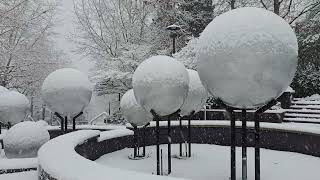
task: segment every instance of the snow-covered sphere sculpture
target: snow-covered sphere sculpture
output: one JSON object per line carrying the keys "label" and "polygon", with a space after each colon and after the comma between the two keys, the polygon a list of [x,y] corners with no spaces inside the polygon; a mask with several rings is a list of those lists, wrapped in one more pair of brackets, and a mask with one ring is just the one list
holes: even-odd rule
{"label": "snow-covered sphere sculpture", "polygon": [[6,92],[8,92],[10,91],[6,88],[2,86],[0,86],[0,94],[2,94]]}
{"label": "snow-covered sphere sculpture", "polygon": [[133,89],[129,89],[122,97],[120,103],[121,111],[125,118],[131,123],[137,126],[147,125],[146,124],[151,121],[152,121],[153,117],[151,113],[146,111],[145,109],[140,106],[137,102],[134,95]]}
{"label": "snow-covered sphere sculpture", "polygon": [[51,110],[60,114],[69,115],[73,115],[77,114],[83,110],[89,103],[91,99],[92,93],[92,87],[90,82],[87,76],[81,72],[75,69],[69,68],[65,68],[54,71],[44,80],[42,87],[42,98]]}
{"label": "snow-covered sphere sculpture", "polygon": [[27,121],[23,122],[21,122],[15,125],[8,130],[3,139],[4,145],[4,151],[7,158],[32,158],[37,156],[37,153],[40,147],[50,139],[49,133],[48,132],[45,127],[35,122]]}
{"label": "snow-covered sphere sculpture", "polygon": [[193,110],[195,113],[197,112],[204,106],[208,97],[208,93],[204,87],[203,86],[199,77],[198,72],[194,70],[188,69],[189,79],[189,88],[188,95],[181,109],[180,115],[184,116],[189,115]]}
{"label": "snow-covered sphere sculpture", "polygon": [[49,125],[47,121],[43,120],[39,120],[35,122],[37,123],[37,124],[45,127]]}
{"label": "snow-covered sphere sculpture", "polygon": [[26,116],[30,109],[30,104],[28,98],[24,95],[18,92],[14,91],[10,91],[0,94],[0,120],[1,122],[6,124],[9,122],[13,125],[20,122],[24,120]]}
{"label": "snow-covered sphere sculpture", "polygon": [[197,69],[201,80],[208,92],[224,101],[227,105],[238,108],[255,108],[263,105],[282,94],[290,84],[295,74],[297,64],[298,46],[296,35],[288,23],[280,17],[272,12],[263,9],[250,7],[248,8],[239,8],[223,14],[215,18],[204,30],[199,39],[199,45],[197,51]]}
{"label": "snow-covered sphere sculpture", "polygon": [[171,114],[177,111],[183,104],[187,96],[188,90],[189,79],[187,71],[183,64],[171,57],[165,56],[154,56],[146,60],[141,63],[136,70],[133,75],[133,87],[135,96],[137,101],[145,110],[149,112],[153,109],[158,115],[163,116]]}

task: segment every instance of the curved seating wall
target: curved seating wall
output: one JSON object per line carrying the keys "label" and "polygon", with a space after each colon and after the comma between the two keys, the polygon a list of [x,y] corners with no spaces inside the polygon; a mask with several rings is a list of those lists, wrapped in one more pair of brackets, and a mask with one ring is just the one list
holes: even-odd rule
{"label": "curved seating wall", "polygon": [[[85,130],[74,132],[55,138],[44,145],[39,152],[39,180],[89,180],[93,179],[97,180],[109,178],[115,180],[127,180],[128,177],[132,178],[172,180],[176,178],[157,176],[113,168],[101,165],[93,161],[105,154],[125,148],[133,146],[133,132],[129,130],[124,129],[101,132],[93,130]],[[298,126],[290,125],[261,123],[261,147],[264,148],[276,150],[296,152],[320,157],[320,132],[316,128],[312,129],[302,129]],[[209,122],[193,121],[192,128],[192,143],[229,145],[230,138],[228,122],[222,122],[213,121]],[[172,139],[173,143],[179,143],[182,139],[179,132],[178,122],[172,122]],[[151,145],[155,144],[155,136],[154,138],[155,128],[153,123],[152,126],[146,129],[146,141],[147,145]],[[248,146],[254,146],[253,135],[253,131],[251,128],[248,133]],[[240,145],[240,126],[237,130],[237,144]],[[161,143],[167,143],[167,138],[161,138]],[[165,127],[166,123],[162,122],[162,129],[166,131]],[[140,130],[137,135],[143,135]],[[183,129],[186,138],[186,129]],[[248,125],[252,127],[251,122]]]}

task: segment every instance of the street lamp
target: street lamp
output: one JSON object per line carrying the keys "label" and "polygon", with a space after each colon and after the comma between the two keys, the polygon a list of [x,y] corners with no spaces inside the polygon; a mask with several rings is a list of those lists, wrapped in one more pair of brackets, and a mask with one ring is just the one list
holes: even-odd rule
{"label": "street lamp", "polygon": [[166,29],[170,31],[170,38],[172,38],[173,46],[172,54],[174,54],[176,51],[175,47],[176,41],[175,42],[177,35],[178,37],[177,31],[181,29],[182,28],[178,25],[175,24],[168,26],[167,27]]}

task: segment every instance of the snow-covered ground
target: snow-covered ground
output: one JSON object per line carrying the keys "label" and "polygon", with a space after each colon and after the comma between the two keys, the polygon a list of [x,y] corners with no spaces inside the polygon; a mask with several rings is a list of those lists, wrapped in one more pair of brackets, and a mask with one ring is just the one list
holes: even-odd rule
{"label": "snow-covered ground", "polygon": [[[192,150],[193,150],[191,159],[182,160],[173,158],[172,161],[172,174],[169,176],[197,180],[225,180],[229,178],[230,172],[229,174],[230,151],[229,147],[215,145],[197,144],[192,146]],[[320,166],[320,158],[296,153],[275,151],[271,150],[261,149],[261,179],[266,180],[300,180],[304,179],[311,180],[319,180],[320,174],[318,170]],[[108,154],[104,155],[95,161],[106,166],[142,172],[150,174],[156,172],[155,146],[147,147],[147,152],[152,154],[149,158],[141,160],[129,160],[128,155],[132,154],[132,149],[126,149]],[[254,180],[254,148],[248,148],[248,180]],[[237,176],[239,180],[241,177],[241,148],[237,148]],[[166,155],[166,146],[161,146],[164,155],[163,159],[164,163],[164,170],[167,170],[166,165],[167,156]],[[178,145],[173,145],[172,150],[173,154],[178,154]]]}

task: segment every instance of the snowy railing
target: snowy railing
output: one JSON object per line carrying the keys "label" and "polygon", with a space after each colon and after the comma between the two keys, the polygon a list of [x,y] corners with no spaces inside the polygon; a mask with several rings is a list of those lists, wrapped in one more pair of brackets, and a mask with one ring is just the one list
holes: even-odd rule
{"label": "snowy railing", "polygon": [[100,118],[100,117],[105,116],[105,118],[111,116],[106,112],[102,112],[102,113],[98,115],[91,120],[90,120],[88,124],[91,124],[92,125],[94,121],[95,121]]}

